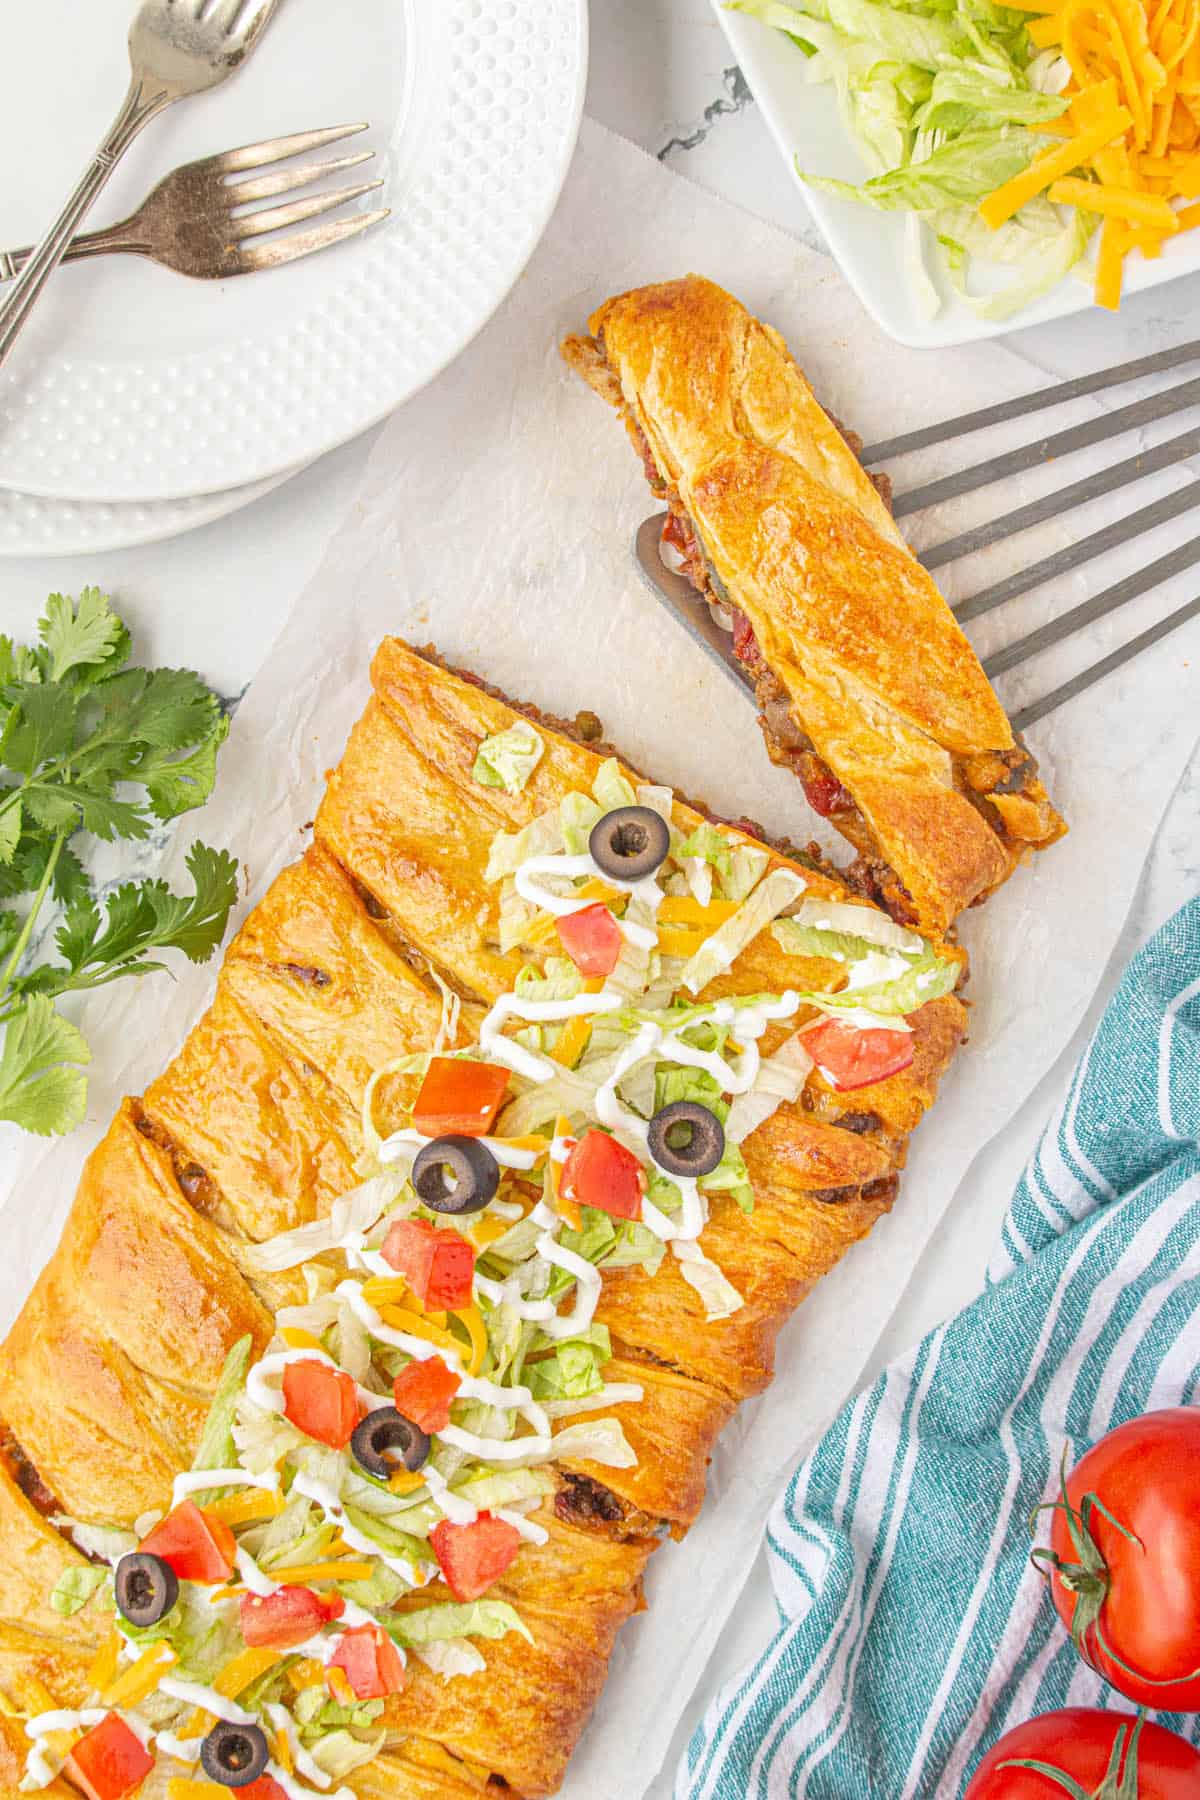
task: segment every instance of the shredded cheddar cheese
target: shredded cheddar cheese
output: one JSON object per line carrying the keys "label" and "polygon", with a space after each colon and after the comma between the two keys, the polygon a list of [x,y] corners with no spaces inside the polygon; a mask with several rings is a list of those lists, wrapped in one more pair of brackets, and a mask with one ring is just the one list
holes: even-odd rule
{"label": "shredded cheddar cheese", "polygon": [[240,1652],[220,1671],[213,1684],[215,1692],[229,1699],[235,1699],[242,1691],[281,1661],[282,1652],[264,1647],[252,1647]]}
{"label": "shredded cheddar cheese", "polygon": [[333,1698],[344,1705],[354,1705],[357,1698],[355,1691],[344,1671],[339,1666],[330,1666],[325,1671],[325,1680]]}
{"label": "shredded cheddar cheese", "polygon": [[289,1348],[296,1349],[323,1350],[321,1342],[315,1335],[301,1328],[288,1326],[281,1328],[280,1335]]}
{"label": "shredded cheddar cheese", "polygon": [[112,1683],[117,1673],[123,1640],[118,1632],[114,1629],[99,1649],[89,1669],[87,1680],[89,1689],[102,1692]]}
{"label": "shredded cheddar cheese", "polygon": [[228,1525],[233,1526],[263,1521],[276,1517],[283,1511],[285,1502],[281,1494],[266,1489],[248,1488],[231,1494],[209,1505],[205,1511]]}
{"label": "shredded cheddar cheese", "polygon": [[980,212],[988,226],[996,229],[1037,193],[1047,192],[1050,201],[1099,215],[1103,221],[1096,260],[1095,300],[1111,311],[1120,305],[1126,257],[1134,249],[1150,260],[1161,255],[1163,242],[1200,224],[1200,207],[1177,207],[1176,203],[1200,198],[1200,0],[1012,0],[1017,9],[1038,15],[1028,25],[1029,38],[1041,49],[1059,48],[1070,69],[1069,112],[1043,128],[1062,141],[982,202]]}
{"label": "shredded cheddar cheese", "polygon": [[[582,1215],[577,1203],[561,1193],[561,1163],[552,1159],[550,1165],[550,1199],[556,1210],[570,1229],[577,1231],[582,1228]],[[566,1114],[559,1113],[555,1121],[555,1138],[561,1142],[571,1137],[570,1120]]]}
{"label": "shredded cheddar cheese", "polygon": [[691,896],[668,896],[661,902],[657,916],[661,922],[671,924],[690,924],[714,930],[731,917],[739,910],[739,902],[717,899],[703,903]]}
{"label": "shredded cheddar cheese", "polygon": [[573,1068],[581,1057],[591,1035],[591,1021],[584,1015],[576,1015],[564,1025],[557,1041],[550,1053],[552,1059],[564,1067]]}
{"label": "shredded cheddar cheese", "polygon": [[321,1662],[314,1658],[305,1658],[289,1668],[287,1674],[288,1681],[294,1690],[298,1692],[324,1683],[324,1667]]}
{"label": "shredded cheddar cheese", "polygon": [[152,1645],[115,1679],[101,1695],[101,1703],[108,1707],[129,1709],[136,1706],[156,1689],[162,1676],[179,1661],[177,1653],[164,1641]]}
{"label": "shredded cheddar cheese", "polygon": [[471,1344],[471,1353],[468,1363],[468,1374],[479,1375],[487,1353],[488,1341],[486,1327],[482,1314],[477,1304],[473,1303],[467,1307],[456,1309],[453,1316],[460,1321],[467,1333]]}
{"label": "shredded cheddar cheese", "polygon": [[365,1560],[344,1559],[330,1562],[304,1564],[271,1569],[272,1579],[283,1585],[315,1585],[333,1580],[350,1582],[369,1580],[374,1572],[374,1564]]}
{"label": "shredded cheddar cheese", "polygon": [[442,1349],[450,1349],[457,1355],[461,1348],[459,1340],[446,1330],[433,1324],[429,1317],[423,1317],[406,1307],[387,1304],[380,1307],[380,1318],[395,1329],[424,1339]]}

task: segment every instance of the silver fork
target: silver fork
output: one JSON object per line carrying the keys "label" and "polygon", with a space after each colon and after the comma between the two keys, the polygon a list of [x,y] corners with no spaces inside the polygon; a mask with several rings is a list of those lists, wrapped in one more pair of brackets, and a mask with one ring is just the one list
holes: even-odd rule
{"label": "silver fork", "polygon": [[[299,133],[239,148],[180,166],[161,180],[131,216],[107,227],[75,237],[62,256],[68,262],[111,253],[139,254],[179,273],[198,278],[223,278],[280,266],[350,238],[389,216],[387,207],[263,243],[253,241],[266,234],[304,223],[383,186],[380,178],[284,204],[242,213],[239,208],[275,198],[372,160],[374,151],[365,151],[266,174],[251,173],[358,134],[365,123]],[[34,252],[28,248],[0,253],[0,282],[12,280]]]}
{"label": "silver fork", "polygon": [[130,85],[120,111],[62,212],[29,259],[8,296],[0,306],[0,365],[5,359],[45,285],[117,163],[141,130],[172,103],[219,85],[247,59],[275,11],[279,0],[143,0],[129,33]]}
{"label": "silver fork", "polygon": [[[1172,416],[1200,405],[1200,376],[1102,415],[896,495],[893,510],[898,518]],[[1200,452],[1200,426],[1182,433],[923,551],[919,560],[932,571],[1092,500],[1102,498]],[[860,461],[870,467],[1089,395],[1200,362],[1200,339],[866,447]],[[978,591],[952,606],[959,621],[965,624],[1200,505],[1200,481],[1195,481],[1095,531],[1075,538],[1065,548]],[[684,576],[663,562],[660,545],[666,512],[645,519],[633,538],[635,563],[655,594],[702,649],[753,699],[755,678],[733,652],[732,622],[720,617]],[[1200,562],[1200,539],[1197,535],[982,661],[988,678],[1001,675]],[[1200,614],[1200,594],[1054,690],[1009,716],[1015,731],[1022,732]]]}

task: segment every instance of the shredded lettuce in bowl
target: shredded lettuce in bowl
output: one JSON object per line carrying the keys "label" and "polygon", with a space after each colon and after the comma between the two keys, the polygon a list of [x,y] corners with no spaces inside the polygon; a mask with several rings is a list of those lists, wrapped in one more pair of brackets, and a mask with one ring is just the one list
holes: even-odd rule
{"label": "shredded lettuce in bowl", "polygon": [[[987,195],[1021,172],[1049,140],[1035,134],[1066,111],[1067,64],[1056,51],[1038,51],[1027,34],[1025,13],[987,0],[759,0],[726,0],[729,9],[749,15],[780,32],[806,59],[805,80],[833,85],[844,121],[872,174],[858,185],[796,166],[807,185],[847,200],[907,215],[907,272],[922,311],[932,317],[942,302],[924,260],[928,248],[938,255],[952,290],[982,318],[1003,320],[1051,290],[1085,256],[1096,220],[1080,210],[1052,205],[1043,195],[1027,204],[1008,225],[992,233],[978,216],[978,205]],[[1011,279],[990,291],[972,292],[967,280],[974,265],[1011,273]]]}

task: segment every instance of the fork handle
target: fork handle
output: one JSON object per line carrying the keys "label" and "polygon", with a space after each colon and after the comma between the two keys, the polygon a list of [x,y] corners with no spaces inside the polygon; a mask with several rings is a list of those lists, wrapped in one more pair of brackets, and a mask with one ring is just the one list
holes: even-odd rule
{"label": "fork handle", "polygon": [[121,156],[144,126],[170,103],[172,96],[160,90],[147,94],[141,80],[134,77],[117,117],[57,220],[30,255],[9,294],[0,305],[0,365],[4,361],[55,268],[63,258],[77,228],[104,187]]}
{"label": "fork handle", "polygon": [[[104,228],[76,235],[69,242],[61,257],[64,264],[112,253],[149,254],[149,244],[129,234],[134,218],[129,218]],[[0,285],[13,280],[24,268],[34,253],[35,246],[25,246],[11,251],[0,251]]]}

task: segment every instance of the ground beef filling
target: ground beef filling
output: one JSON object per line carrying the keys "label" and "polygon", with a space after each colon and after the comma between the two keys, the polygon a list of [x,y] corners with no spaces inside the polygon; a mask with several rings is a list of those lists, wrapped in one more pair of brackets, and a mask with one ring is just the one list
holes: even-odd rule
{"label": "ground beef filling", "polygon": [[47,1518],[62,1511],[56,1498],[42,1480],[38,1472],[6,1425],[0,1425],[0,1462],[19,1490],[39,1514]]}

